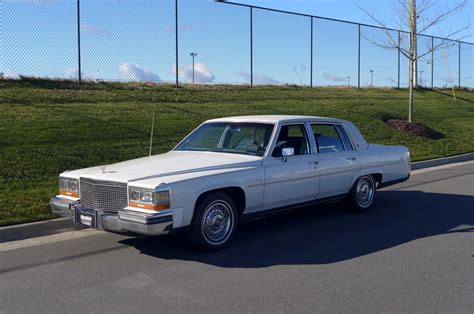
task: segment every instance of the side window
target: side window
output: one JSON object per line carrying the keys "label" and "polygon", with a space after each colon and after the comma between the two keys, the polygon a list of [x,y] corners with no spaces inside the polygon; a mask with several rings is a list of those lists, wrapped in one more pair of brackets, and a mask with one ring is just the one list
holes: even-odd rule
{"label": "side window", "polygon": [[343,142],[345,150],[348,151],[352,151],[353,149],[352,145],[347,134],[344,129],[341,125],[336,125],[336,128],[339,134],[339,135]]}
{"label": "side window", "polygon": [[308,142],[306,133],[305,128],[303,124],[296,124],[292,125],[285,125],[281,127],[277,142],[271,157],[282,157],[282,149],[288,147],[293,147],[295,155],[302,155],[309,154]]}
{"label": "side window", "polygon": [[325,153],[340,152],[345,150],[343,143],[337,131],[333,125],[327,124],[313,124],[311,125],[314,135],[319,153]]}

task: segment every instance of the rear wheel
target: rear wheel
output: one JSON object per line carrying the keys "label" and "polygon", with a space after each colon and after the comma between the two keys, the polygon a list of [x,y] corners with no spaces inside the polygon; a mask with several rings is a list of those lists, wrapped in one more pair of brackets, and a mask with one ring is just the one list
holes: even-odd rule
{"label": "rear wheel", "polygon": [[208,250],[215,250],[220,249],[228,245],[234,236],[237,228],[238,216],[235,203],[228,195],[224,193],[216,192],[205,197],[197,206],[195,210],[195,214],[189,236],[192,245],[198,248]]}
{"label": "rear wheel", "polygon": [[352,188],[347,198],[349,205],[351,209],[357,212],[363,212],[368,210],[372,205],[374,200],[376,188],[374,177],[370,175],[366,175],[357,179]]}

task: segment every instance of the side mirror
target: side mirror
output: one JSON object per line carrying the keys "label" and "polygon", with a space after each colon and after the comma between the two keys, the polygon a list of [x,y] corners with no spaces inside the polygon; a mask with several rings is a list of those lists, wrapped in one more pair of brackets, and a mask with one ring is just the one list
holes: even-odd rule
{"label": "side mirror", "polygon": [[294,156],[294,148],[292,147],[284,147],[286,148],[282,148],[282,153],[283,161],[285,162],[287,161],[287,157],[290,156]]}

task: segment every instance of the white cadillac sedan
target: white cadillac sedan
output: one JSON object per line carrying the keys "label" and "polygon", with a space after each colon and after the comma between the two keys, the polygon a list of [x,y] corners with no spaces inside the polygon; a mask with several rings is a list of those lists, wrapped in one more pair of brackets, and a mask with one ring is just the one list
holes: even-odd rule
{"label": "white cadillac sedan", "polygon": [[189,233],[189,239],[196,246],[206,249],[218,249],[227,245],[235,235],[239,222],[277,211],[338,199],[345,200],[351,209],[361,212],[371,208],[377,188],[408,180],[410,173],[410,156],[407,147],[368,144],[354,124],[348,121],[330,118],[305,116],[244,116],[215,119],[204,122],[185,138],[171,152],[108,165],[63,172],[59,178],[59,194],[50,200],[53,213],[74,219],[74,223],[112,232],[129,232],[146,235],[155,235],[183,230]]}

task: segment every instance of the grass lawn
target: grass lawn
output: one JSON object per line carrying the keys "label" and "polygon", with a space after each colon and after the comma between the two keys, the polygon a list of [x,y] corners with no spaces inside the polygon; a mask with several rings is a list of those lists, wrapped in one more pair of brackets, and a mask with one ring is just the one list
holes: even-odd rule
{"label": "grass lawn", "polygon": [[0,79],[0,226],[52,218],[47,200],[57,192],[58,174],[65,170],[116,162],[147,155],[152,113],[156,113],[153,154],[157,154],[169,150],[185,135],[203,121],[210,118],[235,115],[264,114],[297,114],[326,116],[352,120],[370,142],[389,144],[408,145],[412,154],[412,161],[452,155],[474,151],[474,92],[456,91],[457,101],[452,98],[450,90],[417,91],[415,95],[414,120],[446,135],[441,140],[429,140],[404,134],[384,123],[383,118],[407,118],[407,90],[385,89],[304,88],[282,86],[274,87],[214,86],[188,86],[177,89],[163,84],[157,87],[114,83],[87,84],[79,91],[73,83],[36,80],[8,81]]}

